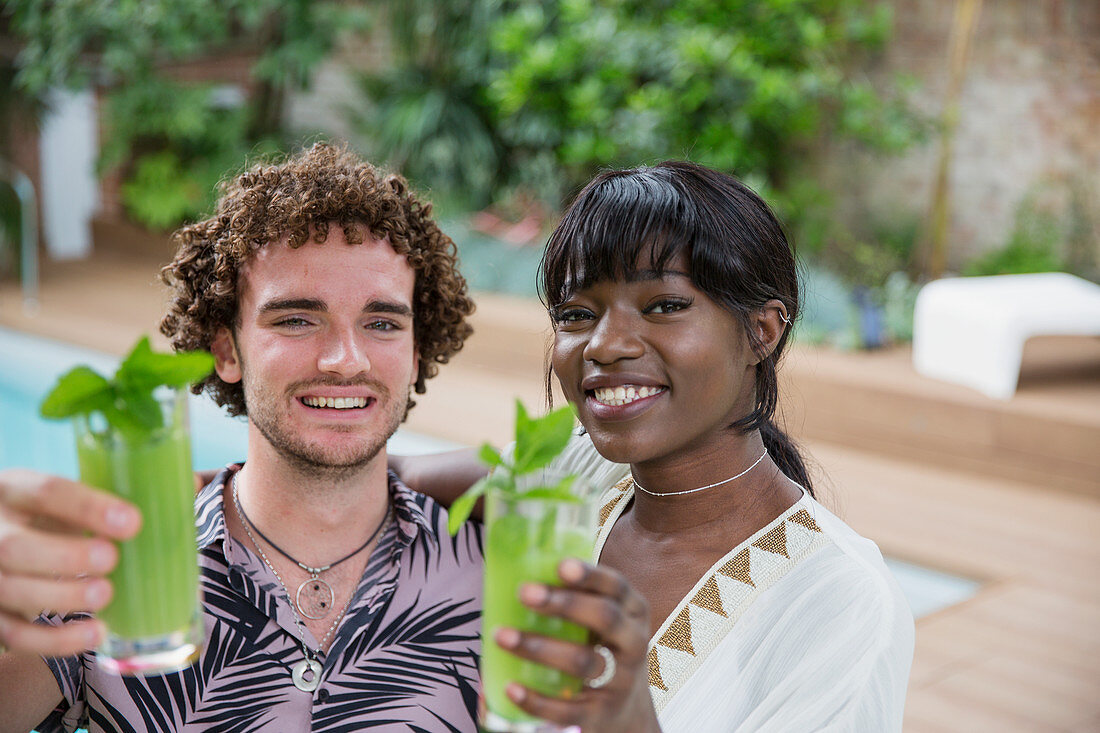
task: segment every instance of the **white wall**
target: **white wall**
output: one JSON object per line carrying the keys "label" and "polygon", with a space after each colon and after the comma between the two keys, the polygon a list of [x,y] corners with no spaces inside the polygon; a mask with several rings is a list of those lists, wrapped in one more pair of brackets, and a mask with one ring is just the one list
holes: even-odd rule
{"label": "white wall", "polygon": [[54,90],[48,97],[49,110],[43,118],[40,130],[40,154],[41,176],[40,202],[44,237],[48,254],[55,260],[83,258],[90,254],[92,246],[91,220],[98,207],[98,183],[95,166],[98,149],[97,113],[95,94],[89,90],[76,91]]}

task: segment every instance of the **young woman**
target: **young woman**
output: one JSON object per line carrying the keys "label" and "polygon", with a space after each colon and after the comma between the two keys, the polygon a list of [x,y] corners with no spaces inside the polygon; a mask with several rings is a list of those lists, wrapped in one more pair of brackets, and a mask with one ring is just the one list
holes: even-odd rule
{"label": "young woman", "polygon": [[593,566],[567,560],[561,569],[564,587],[526,586],[520,596],[534,609],[581,623],[592,630],[593,646],[579,646],[501,628],[495,642],[515,653],[590,680],[584,692],[570,700],[549,699],[513,683],[507,690],[514,701],[537,716],[603,733],[745,731],[899,731],[913,647],[913,617],[873,542],[861,537],[814,500],[807,471],[796,447],[773,422],[778,393],[776,369],[799,305],[795,260],[780,225],[763,200],[733,178],[691,163],[669,162],[654,167],[602,173],[579,194],[548,242],[540,278],[554,326],[552,368],[585,429],[559,460],[607,485]]}

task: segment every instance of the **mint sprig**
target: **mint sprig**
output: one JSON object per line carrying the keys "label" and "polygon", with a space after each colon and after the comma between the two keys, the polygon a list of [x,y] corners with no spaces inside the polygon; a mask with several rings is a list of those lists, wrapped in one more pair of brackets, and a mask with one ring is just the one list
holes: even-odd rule
{"label": "mint sprig", "polygon": [[552,486],[537,486],[521,489],[517,479],[547,466],[567,445],[572,435],[575,415],[569,407],[560,408],[540,418],[531,418],[523,404],[516,400],[515,443],[513,453],[507,458],[486,442],[479,448],[479,459],[494,470],[474,484],[453,503],[449,511],[448,529],[453,536],[469,516],[477,500],[489,492],[496,492],[517,499],[576,503],[582,500],[569,490],[576,476],[566,476]]}
{"label": "mint sprig", "polygon": [[143,336],[123,360],[112,378],[108,379],[85,365],[75,367],[61,376],[57,383],[40,404],[39,412],[42,417],[52,419],[70,418],[79,415],[102,414],[109,424],[131,439],[138,439],[163,426],[163,416],[153,393],[159,386],[182,387],[206,377],[214,367],[213,355],[204,351],[173,353],[153,352],[148,336]]}

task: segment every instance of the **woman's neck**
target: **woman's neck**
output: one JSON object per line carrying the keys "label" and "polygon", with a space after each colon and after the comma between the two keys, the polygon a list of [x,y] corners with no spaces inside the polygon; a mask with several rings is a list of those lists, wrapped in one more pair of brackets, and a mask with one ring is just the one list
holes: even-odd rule
{"label": "woman's neck", "polygon": [[656,536],[688,532],[709,533],[716,525],[727,526],[731,523],[762,526],[801,498],[801,490],[784,475],[766,452],[759,432],[755,431],[700,451],[684,452],[675,456],[630,465],[635,481],[634,501],[629,515],[638,531]]}

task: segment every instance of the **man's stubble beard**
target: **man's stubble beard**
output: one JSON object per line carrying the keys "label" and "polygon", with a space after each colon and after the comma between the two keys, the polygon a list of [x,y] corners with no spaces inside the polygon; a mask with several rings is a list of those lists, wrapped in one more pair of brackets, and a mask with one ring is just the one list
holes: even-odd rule
{"label": "man's stubble beard", "polygon": [[[386,404],[388,410],[381,416],[386,420],[382,433],[359,450],[346,450],[347,455],[331,455],[321,446],[304,442],[294,435],[279,418],[279,406],[283,403],[257,397],[249,388],[248,370],[241,361],[242,385],[248,418],[280,456],[295,470],[303,474],[334,480],[339,480],[353,475],[374,460],[406,417],[408,409],[408,400],[398,401],[392,399],[390,392],[383,384],[370,380],[312,380],[309,385],[369,386],[378,395],[372,409]],[[293,399],[288,395],[305,384],[298,383],[289,386],[279,399]],[[348,432],[358,429],[349,426]]]}

